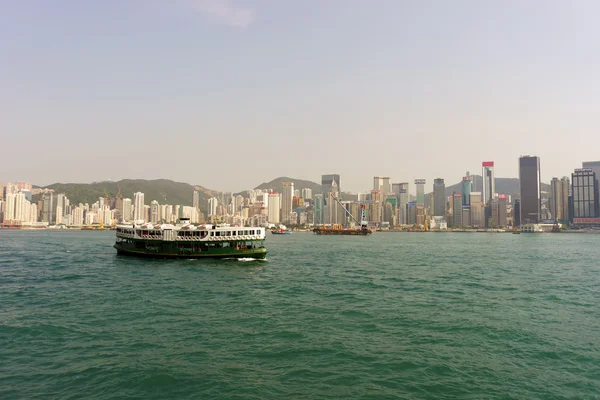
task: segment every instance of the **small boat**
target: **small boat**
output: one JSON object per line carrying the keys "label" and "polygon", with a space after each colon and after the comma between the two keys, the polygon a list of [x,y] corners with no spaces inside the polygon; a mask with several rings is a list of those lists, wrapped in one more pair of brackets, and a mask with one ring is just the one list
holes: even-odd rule
{"label": "small boat", "polygon": [[280,229],[272,230],[271,232],[272,234],[283,235],[288,234],[292,234],[292,232],[290,231],[279,228]]}
{"label": "small boat", "polygon": [[520,234],[521,232],[517,230],[515,230],[511,233],[516,234]]}

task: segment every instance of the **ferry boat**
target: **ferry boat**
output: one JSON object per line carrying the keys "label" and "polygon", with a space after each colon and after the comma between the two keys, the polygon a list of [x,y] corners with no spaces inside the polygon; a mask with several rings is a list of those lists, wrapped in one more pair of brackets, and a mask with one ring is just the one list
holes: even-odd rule
{"label": "ferry boat", "polygon": [[268,253],[264,245],[266,237],[264,228],[256,227],[232,227],[226,224],[216,225],[209,224],[198,226],[190,224],[188,219],[180,219],[176,225],[168,224],[147,224],[118,225],[116,229],[116,242],[114,246],[118,255],[124,255],[153,258],[245,258],[264,259]]}

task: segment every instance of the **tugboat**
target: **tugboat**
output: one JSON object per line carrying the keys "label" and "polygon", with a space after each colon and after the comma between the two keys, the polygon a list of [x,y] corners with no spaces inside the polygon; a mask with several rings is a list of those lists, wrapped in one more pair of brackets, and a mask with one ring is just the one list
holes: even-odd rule
{"label": "tugboat", "polygon": [[226,224],[218,225],[207,224],[199,226],[191,225],[188,218],[181,218],[176,225],[166,224],[147,224],[118,225],[116,229],[116,242],[114,246],[118,255],[125,255],[152,258],[244,258],[265,259],[268,250],[264,247],[265,235],[265,229],[257,227],[232,227]]}
{"label": "tugboat", "polygon": [[[361,207],[361,222],[357,221],[348,210],[344,206],[343,208],[346,212],[361,228],[351,228],[345,229],[340,225],[336,225],[320,227],[315,227],[313,230],[314,233],[318,235],[368,235],[373,232],[368,227],[368,223],[366,219],[366,209],[364,203]],[[338,199],[335,197],[332,198],[339,203]]]}

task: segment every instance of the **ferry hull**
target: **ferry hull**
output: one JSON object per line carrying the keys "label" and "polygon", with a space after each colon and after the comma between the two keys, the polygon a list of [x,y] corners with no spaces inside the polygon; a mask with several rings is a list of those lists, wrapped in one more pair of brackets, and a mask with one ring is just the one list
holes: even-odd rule
{"label": "ferry hull", "polygon": [[117,244],[113,246],[117,251],[117,255],[159,259],[190,259],[213,258],[247,258],[262,259],[266,258],[268,252],[267,252],[266,248],[259,248],[242,250],[228,249],[214,249],[198,252],[178,252],[165,250],[151,251],[142,249],[126,248]]}

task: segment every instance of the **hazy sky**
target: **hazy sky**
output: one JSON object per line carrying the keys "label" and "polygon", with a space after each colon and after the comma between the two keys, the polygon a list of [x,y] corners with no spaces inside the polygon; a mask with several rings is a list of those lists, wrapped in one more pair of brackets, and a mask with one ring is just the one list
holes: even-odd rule
{"label": "hazy sky", "polygon": [[497,177],[517,177],[519,154],[540,155],[543,181],[570,173],[584,160],[600,160],[600,1],[504,0],[500,1],[302,0],[69,0],[3,0],[0,6],[0,181],[25,180],[37,184],[131,178],[166,178],[223,190],[242,190],[283,175],[320,182],[321,173],[339,173],[343,190],[371,190],[373,175],[391,176],[393,182],[426,178],[428,188],[435,177],[445,178],[448,184],[457,182],[466,170],[481,174],[481,160],[495,160]]}

